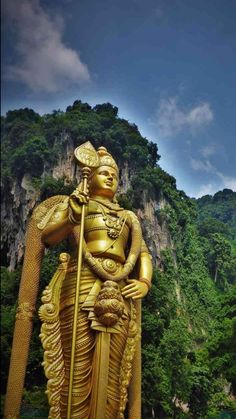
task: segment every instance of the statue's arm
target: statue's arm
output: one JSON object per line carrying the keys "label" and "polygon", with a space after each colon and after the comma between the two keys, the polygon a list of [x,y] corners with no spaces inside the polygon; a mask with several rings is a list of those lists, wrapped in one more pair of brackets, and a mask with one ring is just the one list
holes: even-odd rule
{"label": "statue's arm", "polygon": [[66,238],[72,231],[75,225],[79,225],[81,216],[82,204],[87,204],[87,196],[86,198],[81,194],[80,190],[78,194],[77,189],[73,193],[69,198],[66,203],[57,206],[46,224],[43,228],[42,235],[42,241],[45,246],[52,246],[57,244]]}
{"label": "statue's arm", "polygon": [[150,254],[144,241],[145,240],[142,240],[142,244],[141,251],[138,261],[138,279],[147,284],[148,288],[152,287],[151,286],[152,276],[153,273],[152,258]]}
{"label": "statue's arm", "polygon": [[126,298],[133,298],[134,300],[139,299],[145,297],[151,287],[151,283],[153,270],[152,266],[151,257],[143,240],[142,241],[142,245],[140,254],[136,265],[137,271],[137,275],[136,279],[127,279],[127,285],[122,290],[122,295]]}
{"label": "statue's arm", "polygon": [[[153,271],[151,259],[151,256],[143,239],[142,238],[141,249],[139,247],[139,255],[136,264],[136,269],[137,275],[135,279],[127,279],[127,285],[122,290],[122,294],[125,298],[129,298],[138,299],[145,297],[149,290],[151,286],[152,275]],[[129,212],[129,220],[132,226],[137,225],[140,227],[139,222],[137,216],[133,212]]]}
{"label": "statue's arm", "polygon": [[69,208],[68,208],[64,210],[58,210],[54,213],[49,221],[44,228],[42,232],[42,240],[45,246],[52,246],[57,244],[67,237],[71,232],[73,228],[74,224],[71,221],[69,217]]}

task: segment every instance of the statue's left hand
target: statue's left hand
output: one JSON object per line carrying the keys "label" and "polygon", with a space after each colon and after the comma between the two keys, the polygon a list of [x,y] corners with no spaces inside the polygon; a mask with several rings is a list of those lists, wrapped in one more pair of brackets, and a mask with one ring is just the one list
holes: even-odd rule
{"label": "statue's left hand", "polygon": [[144,283],[134,279],[127,279],[128,285],[124,286],[121,292],[124,297],[127,298],[138,299],[142,298],[147,294],[149,289],[148,288],[147,284]]}

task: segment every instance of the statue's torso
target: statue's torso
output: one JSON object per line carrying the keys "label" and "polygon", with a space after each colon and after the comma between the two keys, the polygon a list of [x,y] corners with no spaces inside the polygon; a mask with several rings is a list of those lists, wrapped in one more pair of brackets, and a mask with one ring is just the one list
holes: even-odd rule
{"label": "statue's torso", "polygon": [[92,201],[90,201],[85,221],[85,227],[84,236],[89,251],[95,256],[101,256],[114,259],[120,262],[124,263],[126,258],[125,253],[129,237],[130,226],[130,222],[127,217],[127,211],[123,210],[116,210],[116,207],[110,206],[109,208],[99,203]]}

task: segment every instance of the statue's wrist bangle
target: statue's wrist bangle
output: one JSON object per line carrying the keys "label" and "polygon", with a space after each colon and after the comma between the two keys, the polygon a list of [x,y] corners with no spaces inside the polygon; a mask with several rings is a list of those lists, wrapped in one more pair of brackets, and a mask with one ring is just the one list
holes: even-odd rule
{"label": "statue's wrist bangle", "polygon": [[149,290],[151,287],[151,283],[148,279],[144,278],[139,279],[140,282],[145,283],[148,287]]}

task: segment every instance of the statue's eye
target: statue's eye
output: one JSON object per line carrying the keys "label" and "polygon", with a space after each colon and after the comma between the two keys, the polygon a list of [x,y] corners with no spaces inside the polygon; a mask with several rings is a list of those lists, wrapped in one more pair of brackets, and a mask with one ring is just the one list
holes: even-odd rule
{"label": "statue's eye", "polygon": [[114,180],[115,179],[118,180],[116,173],[111,173],[107,171],[103,171],[98,173],[100,174],[98,175],[108,176],[112,176]]}

